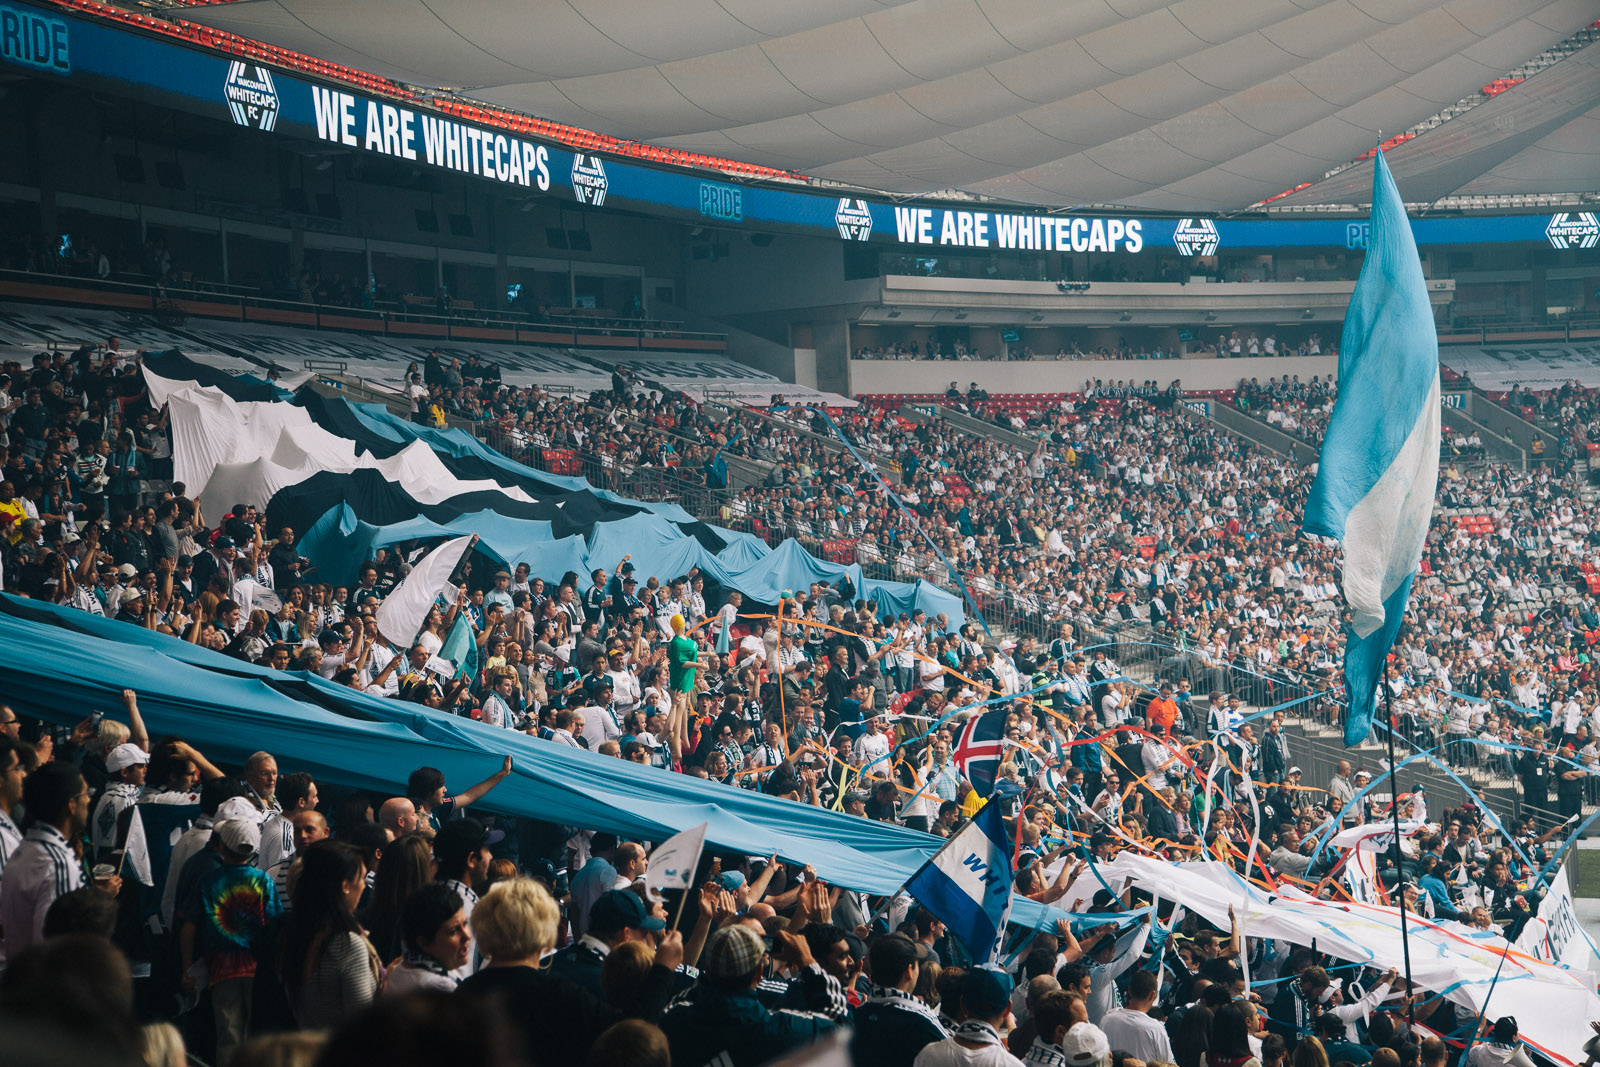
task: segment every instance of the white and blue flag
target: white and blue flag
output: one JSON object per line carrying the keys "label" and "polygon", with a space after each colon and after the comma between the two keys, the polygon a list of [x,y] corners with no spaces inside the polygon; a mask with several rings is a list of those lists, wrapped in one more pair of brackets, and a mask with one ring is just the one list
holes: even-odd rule
{"label": "white and blue flag", "polygon": [[1437,334],[1421,264],[1403,203],[1381,152],[1376,157],[1368,250],[1345,320],[1339,353],[1338,396],[1323,444],[1319,469],[1304,509],[1304,531],[1341,540],[1344,548],[1343,592],[1351,617],[1346,643],[1344,672],[1348,704],[1344,744],[1359,745],[1370,733],[1375,697],[1385,662],[1404,615],[1430,522],[1437,484],[1441,426]]}
{"label": "white and blue flag", "polygon": [[1011,906],[1013,875],[1011,846],[1004,818],[1004,802],[993,798],[906,883],[905,889],[933,914],[964,944],[977,963],[992,962],[997,956]]}

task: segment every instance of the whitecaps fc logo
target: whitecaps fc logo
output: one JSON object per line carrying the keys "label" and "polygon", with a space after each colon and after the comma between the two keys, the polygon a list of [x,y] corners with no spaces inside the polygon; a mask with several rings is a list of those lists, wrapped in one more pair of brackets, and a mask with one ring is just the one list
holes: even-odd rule
{"label": "whitecaps fc logo", "polygon": [[838,202],[835,219],[840,236],[845,240],[865,241],[869,239],[872,229],[872,219],[870,210],[864,200],[857,199],[841,198]]}
{"label": "whitecaps fc logo", "polygon": [[581,204],[597,207],[602,206],[608,189],[608,180],[602,160],[596,155],[575,154],[571,174],[571,178],[575,199]]}
{"label": "whitecaps fc logo", "polygon": [[1563,212],[1553,215],[1545,230],[1546,235],[1553,248],[1560,250],[1571,248],[1592,249],[1600,242],[1600,222],[1595,213],[1569,213]]}
{"label": "whitecaps fc logo", "polygon": [[1204,218],[1197,219],[1185,218],[1180,220],[1174,234],[1174,243],[1180,254],[1187,256],[1209,256],[1215,254],[1221,240],[1214,221]]}
{"label": "whitecaps fc logo", "polygon": [[262,66],[248,65],[242,61],[232,61],[225,83],[225,96],[235,124],[269,132],[273,130],[279,111],[279,99],[270,71]]}

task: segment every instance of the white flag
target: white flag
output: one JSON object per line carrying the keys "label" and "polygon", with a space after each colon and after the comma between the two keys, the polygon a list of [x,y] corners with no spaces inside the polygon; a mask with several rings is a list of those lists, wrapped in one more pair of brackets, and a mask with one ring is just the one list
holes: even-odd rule
{"label": "white flag", "polygon": [[474,538],[469,535],[453,539],[440,545],[423,558],[379,606],[376,617],[380,635],[402,649],[409,646],[421,629],[440,592],[446,587],[451,575],[472,544]]}
{"label": "white flag", "polygon": [[[1360,851],[1375,852],[1386,852],[1394,847],[1394,828],[1392,822],[1361,824],[1344,830],[1329,840],[1330,847],[1342,849],[1355,848]],[[1401,832],[1403,837],[1413,836],[1423,828],[1423,824],[1418,822],[1401,823]]]}
{"label": "white flag", "polygon": [[660,898],[661,891],[669,889],[689,890],[699,862],[709,823],[702,823],[697,826],[682,831],[663,842],[649,855],[644,879],[647,893],[656,899]]}

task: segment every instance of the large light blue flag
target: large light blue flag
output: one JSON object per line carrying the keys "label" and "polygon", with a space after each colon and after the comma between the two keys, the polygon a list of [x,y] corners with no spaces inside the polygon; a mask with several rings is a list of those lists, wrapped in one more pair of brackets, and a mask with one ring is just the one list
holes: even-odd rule
{"label": "large light blue flag", "polygon": [[949,928],[979,963],[992,962],[996,958],[1011,906],[1013,876],[1011,847],[1003,816],[1003,801],[992,800],[913,875],[904,888]]}
{"label": "large light blue flag", "polygon": [[1440,386],[1436,329],[1416,244],[1398,191],[1381,152],[1376,157],[1367,254],[1345,318],[1339,356],[1338,397],[1323,444],[1318,473],[1305,506],[1304,531],[1341,540],[1344,550],[1343,592],[1352,617],[1346,640],[1344,672],[1349,710],[1345,730],[1345,745],[1359,745],[1370,732],[1375,696],[1386,658],[1398,631],[1420,561],[1436,493],[1440,442]]}

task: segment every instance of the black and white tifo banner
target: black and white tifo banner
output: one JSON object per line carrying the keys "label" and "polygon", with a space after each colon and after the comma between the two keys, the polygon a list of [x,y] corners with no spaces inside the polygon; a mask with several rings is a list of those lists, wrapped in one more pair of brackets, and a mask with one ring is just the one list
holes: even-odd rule
{"label": "black and white tifo banner", "polygon": [[624,364],[647,381],[688,394],[693,400],[764,406],[781,396],[785,400],[848,406],[854,403],[839,396],[787,383],[763,371],[731,359],[706,354],[633,353],[520,345],[467,344],[322,332],[279,326],[193,320],[180,327],[163,326],[145,317],[104,310],[66,309],[0,303],[0,350],[27,365],[35,353],[54,347],[71,351],[83,343],[103,345],[116,336],[120,350],[130,355],[139,347],[153,352],[178,347],[196,361],[233,373],[263,374],[268,367],[279,366],[287,379],[312,367],[327,370],[330,363],[344,363],[348,375],[399,390],[409,364],[422,364],[434,349],[446,360],[498,365],[506,385],[564,388],[582,393],[611,388],[611,368]]}

